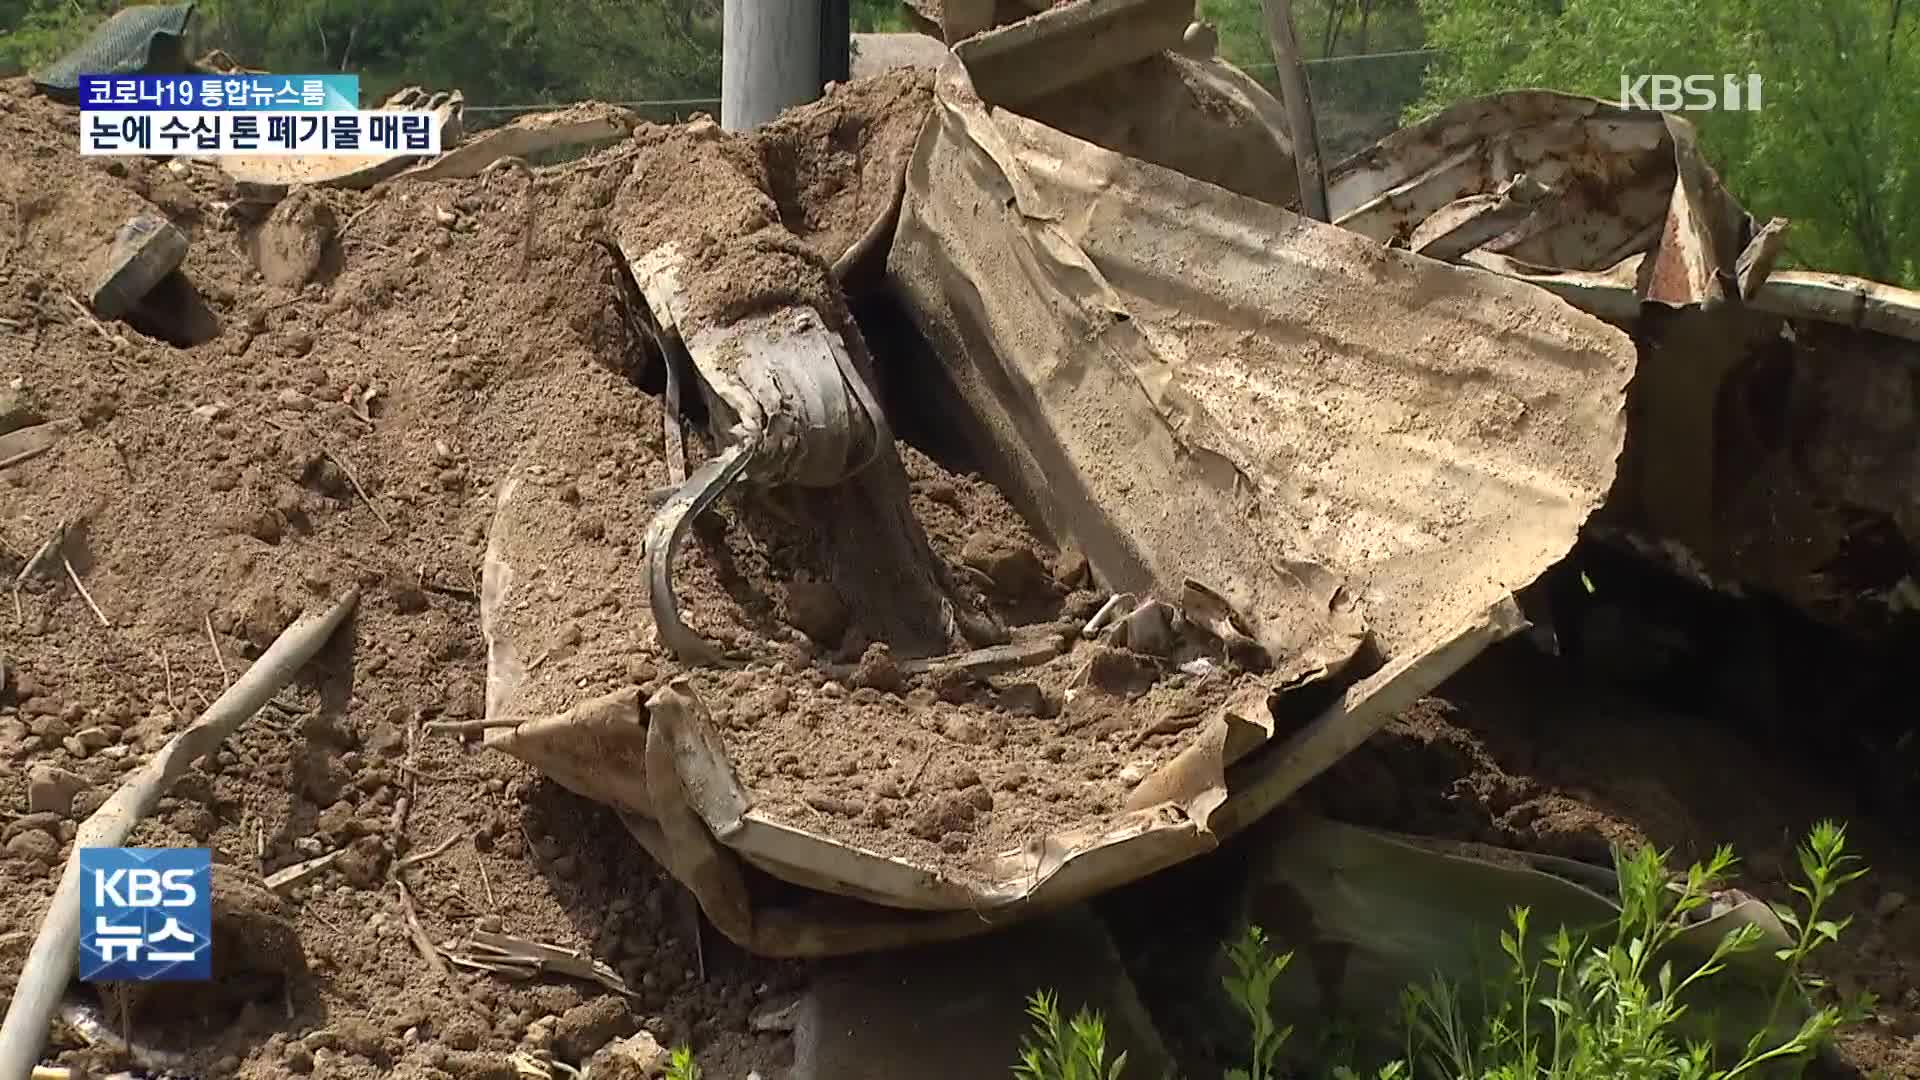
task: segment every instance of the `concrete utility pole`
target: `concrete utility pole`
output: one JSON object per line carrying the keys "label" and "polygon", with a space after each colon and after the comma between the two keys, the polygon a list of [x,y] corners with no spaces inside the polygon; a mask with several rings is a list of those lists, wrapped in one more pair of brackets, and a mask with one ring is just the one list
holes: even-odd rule
{"label": "concrete utility pole", "polygon": [[1263,0],[1270,44],[1282,89],[1282,101],[1288,116],[1302,209],[1305,216],[1324,222],[1331,221],[1325,175],[1307,77],[1301,53],[1296,39],[1291,0]]}
{"label": "concrete utility pole", "polygon": [[724,0],[721,125],[727,131],[748,131],[775,117],[786,108],[819,98],[824,84],[822,69],[822,0]]}

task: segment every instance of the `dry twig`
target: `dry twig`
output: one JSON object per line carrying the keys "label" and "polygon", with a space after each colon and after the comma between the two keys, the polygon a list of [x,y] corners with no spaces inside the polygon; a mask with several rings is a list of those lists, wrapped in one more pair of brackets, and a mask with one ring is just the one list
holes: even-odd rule
{"label": "dry twig", "polygon": [[434,972],[457,993],[461,993],[460,987],[454,982],[452,973],[440,951],[426,932],[420,921],[409,890],[405,882],[395,876],[394,882],[397,887],[402,915],[415,945]]}
{"label": "dry twig", "polygon": [[477,932],[471,937],[467,952],[452,954],[447,958],[454,964],[488,972],[507,978],[525,979],[548,973],[556,973],[596,982],[613,992],[629,997],[633,992],[613,969],[581,952],[495,933]]}
{"label": "dry twig", "polygon": [[22,567],[14,579],[13,586],[16,591],[23,586],[26,580],[37,572],[43,563],[47,561],[54,552],[62,547],[70,524],[62,523],[56,530],[54,534],[39,546]]}
{"label": "dry twig", "polygon": [[395,862],[394,869],[396,873],[409,867],[423,863],[440,856],[450,849],[461,836],[457,833],[450,835],[444,840],[433,848],[424,852],[409,855]]}
{"label": "dry twig", "polygon": [[435,721],[424,725],[424,731],[429,734],[440,733],[473,734],[492,729],[520,727],[526,720],[507,717],[497,717],[456,721]]}
{"label": "dry twig", "polygon": [[49,443],[27,449],[0,460],[0,471],[17,464],[22,463],[47,452],[52,448],[53,444]]}
{"label": "dry twig", "polygon": [[361,483],[342,457],[330,448],[323,447],[323,454],[340,469],[355,491],[367,505],[384,529],[391,533],[392,529],[391,523]]}
{"label": "dry twig", "polygon": [[370,202],[369,204],[361,208],[348,217],[335,234],[336,238],[343,237],[354,225],[358,221],[377,206],[379,202]]}
{"label": "dry twig", "polygon": [[70,294],[63,293],[64,298],[76,310],[83,320],[89,324],[106,340],[117,348],[127,348],[129,344],[126,339],[109,331],[87,308],[83,303]]}
{"label": "dry twig", "polygon": [[210,618],[210,612],[203,612],[203,622],[208,641],[222,675],[223,685],[230,686],[232,682],[231,676],[213,629]]}
{"label": "dry twig", "polygon": [[484,860],[476,847],[475,852],[475,862],[487,901],[490,909],[497,910],[498,906],[496,898],[491,887],[489,876],[485,868]]}
{"label": "dry twig", "polygon": [[345,853],[345,849],[339,849],[283,868],[264,879],[266,887],[276,893],[282,893],[323,871],[341,858]]}
{"label": "dry twig", "polygon": [[910,797],[929,766],[935,754],[935,749],[930,747],[918,767],[901,792],[903,798]]}
{"label": "dry twig", "polygon": [[96,617],[102,626],[111,627],[112,623],[96,603],[77,573],[70,559],[63,555],[62,560],[67,574],[84,601]]}

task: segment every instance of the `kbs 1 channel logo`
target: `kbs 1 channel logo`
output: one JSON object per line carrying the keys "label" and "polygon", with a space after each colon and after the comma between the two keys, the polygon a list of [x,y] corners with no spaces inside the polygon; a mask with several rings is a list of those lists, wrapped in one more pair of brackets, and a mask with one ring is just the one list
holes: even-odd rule
{"label": "kbs 1 channel logo", "polygon": [[81,925],[78,965],[80,979],[87,981],[204,981],[212,978],[211,852],[207,849],[153,848],[86,848],[79,851]]}
{"label": "kbs 1 channel logo", "polygon": [[359,110],[357,75],[213,75],[135,76],[88,74],[80,78],[81,152],[83,156],[424,156],[441,152],[441,130],[437,116],[428,110]]}
{"label": "kbs 1 channel logo", "polygon": [[1743,75],[1620,75],[1621,103],[1624,108],[1666,111],[1743,111],[1756,112],[1762,109],[1764,83],[1760,73]]}

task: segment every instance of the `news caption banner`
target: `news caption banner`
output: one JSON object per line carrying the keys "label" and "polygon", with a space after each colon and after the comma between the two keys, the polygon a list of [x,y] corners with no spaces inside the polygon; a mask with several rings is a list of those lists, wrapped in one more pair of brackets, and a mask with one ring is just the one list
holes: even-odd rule
{"label": "news caption banner", "polygon": [[212,978],[211,850],[205,849],[161,848],[84,848],[79,852],[81,921],[78,966],[81,981],[204,981]]}
{"label": "news caption banner", "polygon": [[82,156],[206,155],[344,156],[431,155],[441,151],[441,130],[434,113],[423,110],[359,110],[357,75],[218,75],[132,76],[87,74],[80,77]]}

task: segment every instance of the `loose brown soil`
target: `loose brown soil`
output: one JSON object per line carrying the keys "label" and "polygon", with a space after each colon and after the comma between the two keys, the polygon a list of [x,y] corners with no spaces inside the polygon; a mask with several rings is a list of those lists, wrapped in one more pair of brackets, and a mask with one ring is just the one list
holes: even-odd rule
{"label": "loose brown soil", "polygon": [[[791,1048],[747,1019],[804,973],[740,955],[717,938],[608,811],[569,794],[512,759],[425,729],[433,721],[479,719],[486,710],[477,580],[501,481],[518,468],[552,496],[552,528],[538,543],[587,579],[567,623],[538,628],[561,648],[599,649],[571,700],[621,685],[655,687],[678,670],[622,611],[639,611],[640,492],[666,482],[659,402],[635,386],[650,366],[608,238],[631,218],[633,147],[618,147],[539,180],[509,170],[466,182],[400,184],[370,193],[304,192],[257,243],[267,209],[243,206],[211,167],[77,157],[78,117],[14,82],[0,84],[0,198],[11,210],[0,269],[0,424],[76,420],[54,450],[0,471],[0,572],[10,581],[61,523],[74,523],[68,551],[106,626],[62,573],[26,582],[18,616],[0,606],[0,799],[7,821],[0,875],[0,993],[8,996],[78,822],[304,609],[351,585],[364,596],[348,637],[164,801],[133,842],[212,847],[227,873],[249,881],[328,850],[347,851],[333,868],[276,903],[259,894],[230,924],[259,957],[194,1024],[152,1000],[127,1000],[135,1040],[186,1053],[195,1076],[513,1076],[509,1053],[530,1046],[577,1065],[610,1038],[642,1028],[698,1049],[709,1076],[783,1076]],[[821,589],[823,552],[780,498],[731,499],[695,527],[677,576],[690,623],[721,644],[770,644],[780,655],[744,673],[695,675],[747,780],[769,809],[845,840],[963,868],[1043,830],[1113,811],[1133,778],[1179,748],[1179,722],[1223,699],[1236,675],[1196,675],[1089,642],[1045,666],[981,680],[900,679],[874,644],[878,616]],[[1492,838],[1552,848],[1563,834],[1734,841],[1755,860],[1783,861],[1784,800],[1741,818],[1760,784],[1722,776],[1727,801],[1704,808],[1643,777],[1638,767],[1721,769],[1724,746],[1668,748],[1655,721],[1642,719],[1645,752],[1627,758],[1599,732],[1581,744],[1536,738],[1520,762],[1498,758],[1494,736],[1427,704],[1345,768],[1368,770],[1346,793],[1393,792],[1379,824],[1506,823]],[[892,75],[854,87],[769,129],[754,153],[727,151],[767,200],[735,209],[787,228],[817,261],[834,259],[885,205],[887,165],[912,144],[925,83]],[[900,447],[906,485],[950,595],[1026,635],[1071,632],[1098,605],[1080,561],[1039,541],[993,488]],[[80,313],[97,241],[146,208],[158,208],[194,238],[183,273],[218,328],[191,349]],[[460,970],[443,980],[413,948],[394,863],[438,851],[403,872],[423,932],[441,944],[487,929],[590,952],[626,979],[631,1000],[562,978],[519,983]],[[1886,1024],[1857,1039],[1861,1058],[1904,1068],[1920,1008],[1900,965],[1920,947],[1920,912],[1909,907],[1878,922],[1836,967],[1887,990]],[[30,773],[62,768],[83,782],[70,813],[26,814]],[[1501,808],[1453,823],[1413,809],[1435,799]],[[1870,847],[1888,889],[1908,879]],[[98,1062],[63,1036],[55,1056]],[[689,133],[639,132],[641,149]],[[1565,696],[1542,685],[1529,709]]]}

